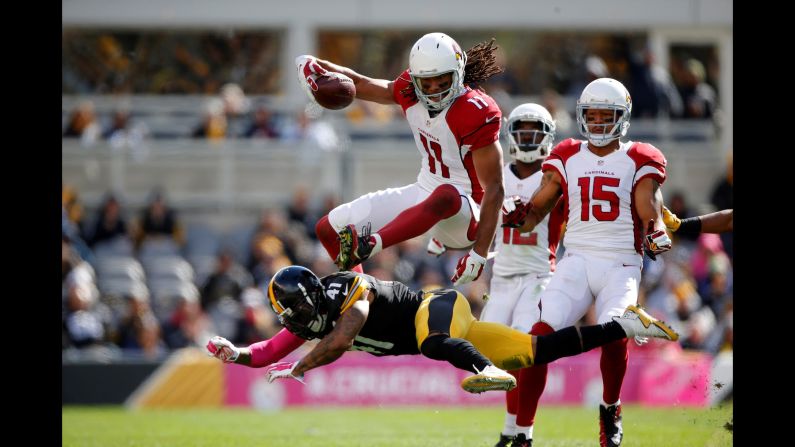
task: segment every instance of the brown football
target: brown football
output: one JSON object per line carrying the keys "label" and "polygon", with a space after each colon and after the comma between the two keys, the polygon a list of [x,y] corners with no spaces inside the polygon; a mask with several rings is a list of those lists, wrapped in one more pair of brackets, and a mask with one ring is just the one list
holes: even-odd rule
{"label": "brown football", "polygon": [[343,74],[334,72],[327,72],[327,74],[316,77],[317,90],[313,92],[314,97],[318,104],[325,108],[335,110],[343,109],[352,103],[356,93],[355,86],[351,78]]}

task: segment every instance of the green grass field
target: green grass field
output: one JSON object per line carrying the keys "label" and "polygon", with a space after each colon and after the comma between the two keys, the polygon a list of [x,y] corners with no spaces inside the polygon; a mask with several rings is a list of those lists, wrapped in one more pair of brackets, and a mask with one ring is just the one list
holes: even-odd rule
{"label": "green grass field", "polygon": [[[391,447],[414,446],[493,446],[503,423],[503,409],[499,407],[483,407],[468,409],[441,408],[437,410],[425,408],[312,409],[265,413],[248,410],[195,410],[130,412],[118,407],[63,407],[63,446],[104,447],[263,446],[376,446]],[[630,447],[677,446],[732,446],[732,434],[723,426],[733,418],[731,405],[714,409],[666,408],[652,408],[624,405],[624,444]],[[596,446],[598,433],[597,408],[541,406],[536,419],[535,445],[549,447]]]}

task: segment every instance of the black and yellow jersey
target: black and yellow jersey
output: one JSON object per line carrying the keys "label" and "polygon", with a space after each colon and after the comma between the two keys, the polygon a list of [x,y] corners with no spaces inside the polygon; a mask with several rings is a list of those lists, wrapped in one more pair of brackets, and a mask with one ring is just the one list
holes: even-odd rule
{"label": "black and yellow jersey", "polygon": [[[423,299],[422,291],[413,291],[403,284],[395,281],[382,281],[365,274],[346,271],[332,274],[321,278],[329,308],[328,321],[334,322],[358,300],[365,296],[364,291],[368,290],[375,296],[370,305],[367,319],[359,334],[354,338],[353,350],[365,351],[377,356],[419,354],[416,337],[415,322],[415,315]],[[330,332],[334,323],[328,325],[324,334]]]}

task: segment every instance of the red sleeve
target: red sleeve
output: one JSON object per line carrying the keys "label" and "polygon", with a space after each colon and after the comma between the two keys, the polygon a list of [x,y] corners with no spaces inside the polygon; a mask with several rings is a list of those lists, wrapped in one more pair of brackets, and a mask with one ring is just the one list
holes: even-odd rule
{"label": "red sleeve", "polygon": [[456,138],[459,146],[470,145],[470,152],[498,141],[502,115],[501,111],[494,100],[484,92],[477,90],[471,90],[454,101],[445,117],[449,126]]}
{"label": "red sleeve", "polygon": [[[400,105],[405,115],[405,110],[418,102],[413,89],[413,85],[409,74],[409,70],[407,69],[396,78],[393,85],[393,98],[396,103]],[[408,88],[407,92],[403,91]]]}
{"label": "red sleeve", "polygon": [[652,145],[647,143],[635,143],[628,151],[628,156],[634,161],[636,168],[635,184],[645,178],[649,177],[655,179],[661,186],[666,178],[666,169],[667,161],[661,151]]}

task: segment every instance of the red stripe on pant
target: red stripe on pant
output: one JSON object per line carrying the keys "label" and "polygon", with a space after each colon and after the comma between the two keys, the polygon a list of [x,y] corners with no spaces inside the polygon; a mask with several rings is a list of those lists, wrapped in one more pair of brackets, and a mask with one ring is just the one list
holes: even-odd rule
{"label": "red stripe on pant", "polygon": [[453,216],[458,213],[462,205],[460,193],[454,186],[446,184],[438,187],[423,201],[403,211],[395,218],[378,231],[382,241],[382,249],[424,234],[440,221]]}

